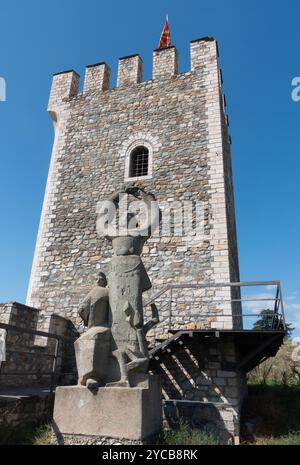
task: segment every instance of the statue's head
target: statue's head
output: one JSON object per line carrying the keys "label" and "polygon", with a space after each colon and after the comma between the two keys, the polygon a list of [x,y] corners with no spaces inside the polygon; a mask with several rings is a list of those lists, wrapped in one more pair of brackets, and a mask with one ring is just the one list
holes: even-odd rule
{"label": "statue's head", "polygon": [[97,277],[97,285],[99,285],[101,287],[106,287],[107,285],[107,281],[106,276],[103,272],[99,272],[98,276]]}

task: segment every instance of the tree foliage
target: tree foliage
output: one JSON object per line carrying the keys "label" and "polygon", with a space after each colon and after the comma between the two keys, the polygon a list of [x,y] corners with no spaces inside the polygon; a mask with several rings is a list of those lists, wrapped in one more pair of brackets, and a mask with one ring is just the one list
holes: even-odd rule
{"label": "tree foliage", "polygon": [[[276,330],[284,329],[284,325],[280,316],[272,310],[268,309],[263,309],[260,313],[260,317],[253,325],[253,330],[267,330],[278,329]],[[287,339],[290,339],[294,329],[290,323],[286,323],[285,328],[287,332]]]}

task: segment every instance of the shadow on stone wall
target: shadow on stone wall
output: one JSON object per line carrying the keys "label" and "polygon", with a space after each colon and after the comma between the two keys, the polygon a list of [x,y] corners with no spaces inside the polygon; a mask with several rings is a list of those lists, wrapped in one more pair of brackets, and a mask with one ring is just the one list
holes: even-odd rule
{"label": "shadow on stone wall", "polygon": [[220,409],[213,404],[208,404],[197,405],[185,403],[176,404],[176,402],[169,401],[165,401],[163,407],[165,427],[173,429],[177,428],[180,424],[184,423],[193,429],[197,429],[200,431],[210,435],[221,444],[234,444],[234,435],[228,431],[227,426],[220,413]]}
{"label": "shadow on stone wall", "polygon": [[152,372],[160,375],[161,379],[164,402],[165,423],[167,427],[174,427],[179,421],[183,421],[193,428],[197,428],[218,437],[223,445],[236,442],[239,435],[239,408],[241,401],[242,376],[239,372],[224,370],[226,362],[233,362],[235,356],[234,347],[230,339],[221,341],[212,337],[202,340],[187,337],[181,345],[174,345],[160,353],[151,360],[150,367]]}

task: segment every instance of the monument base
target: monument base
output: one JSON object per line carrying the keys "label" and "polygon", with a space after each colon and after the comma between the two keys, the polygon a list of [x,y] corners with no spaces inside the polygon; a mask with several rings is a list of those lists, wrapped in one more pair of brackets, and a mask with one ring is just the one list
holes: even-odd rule
{"label": "monument base", "polygon": [[53,427],[58,443],[63,444],[65,437],[66,442],[73,437],[75,441],[86,438],[89,444],[91,437],[103,442],[106,438],[119,440],[122,445],[123,440],[137,441],[141,444],[154,436],[161,430],[162,420],[162,397],[159,377],[149,374],[147,385],[140,387],[101,387],[94,391],[82,386],[57,387],[55,397]]}

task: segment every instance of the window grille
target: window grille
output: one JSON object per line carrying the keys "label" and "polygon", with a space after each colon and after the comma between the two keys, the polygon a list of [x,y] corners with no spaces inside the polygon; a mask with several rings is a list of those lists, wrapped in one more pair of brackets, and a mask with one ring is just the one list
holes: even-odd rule
{"label": "window grille", "polygon": [[148,174],[149,158],[149,152],[147,148],[143,146],[138,146],[131,152],[130,159],[130,177],[134,178],[135,177],[147,176]]}

